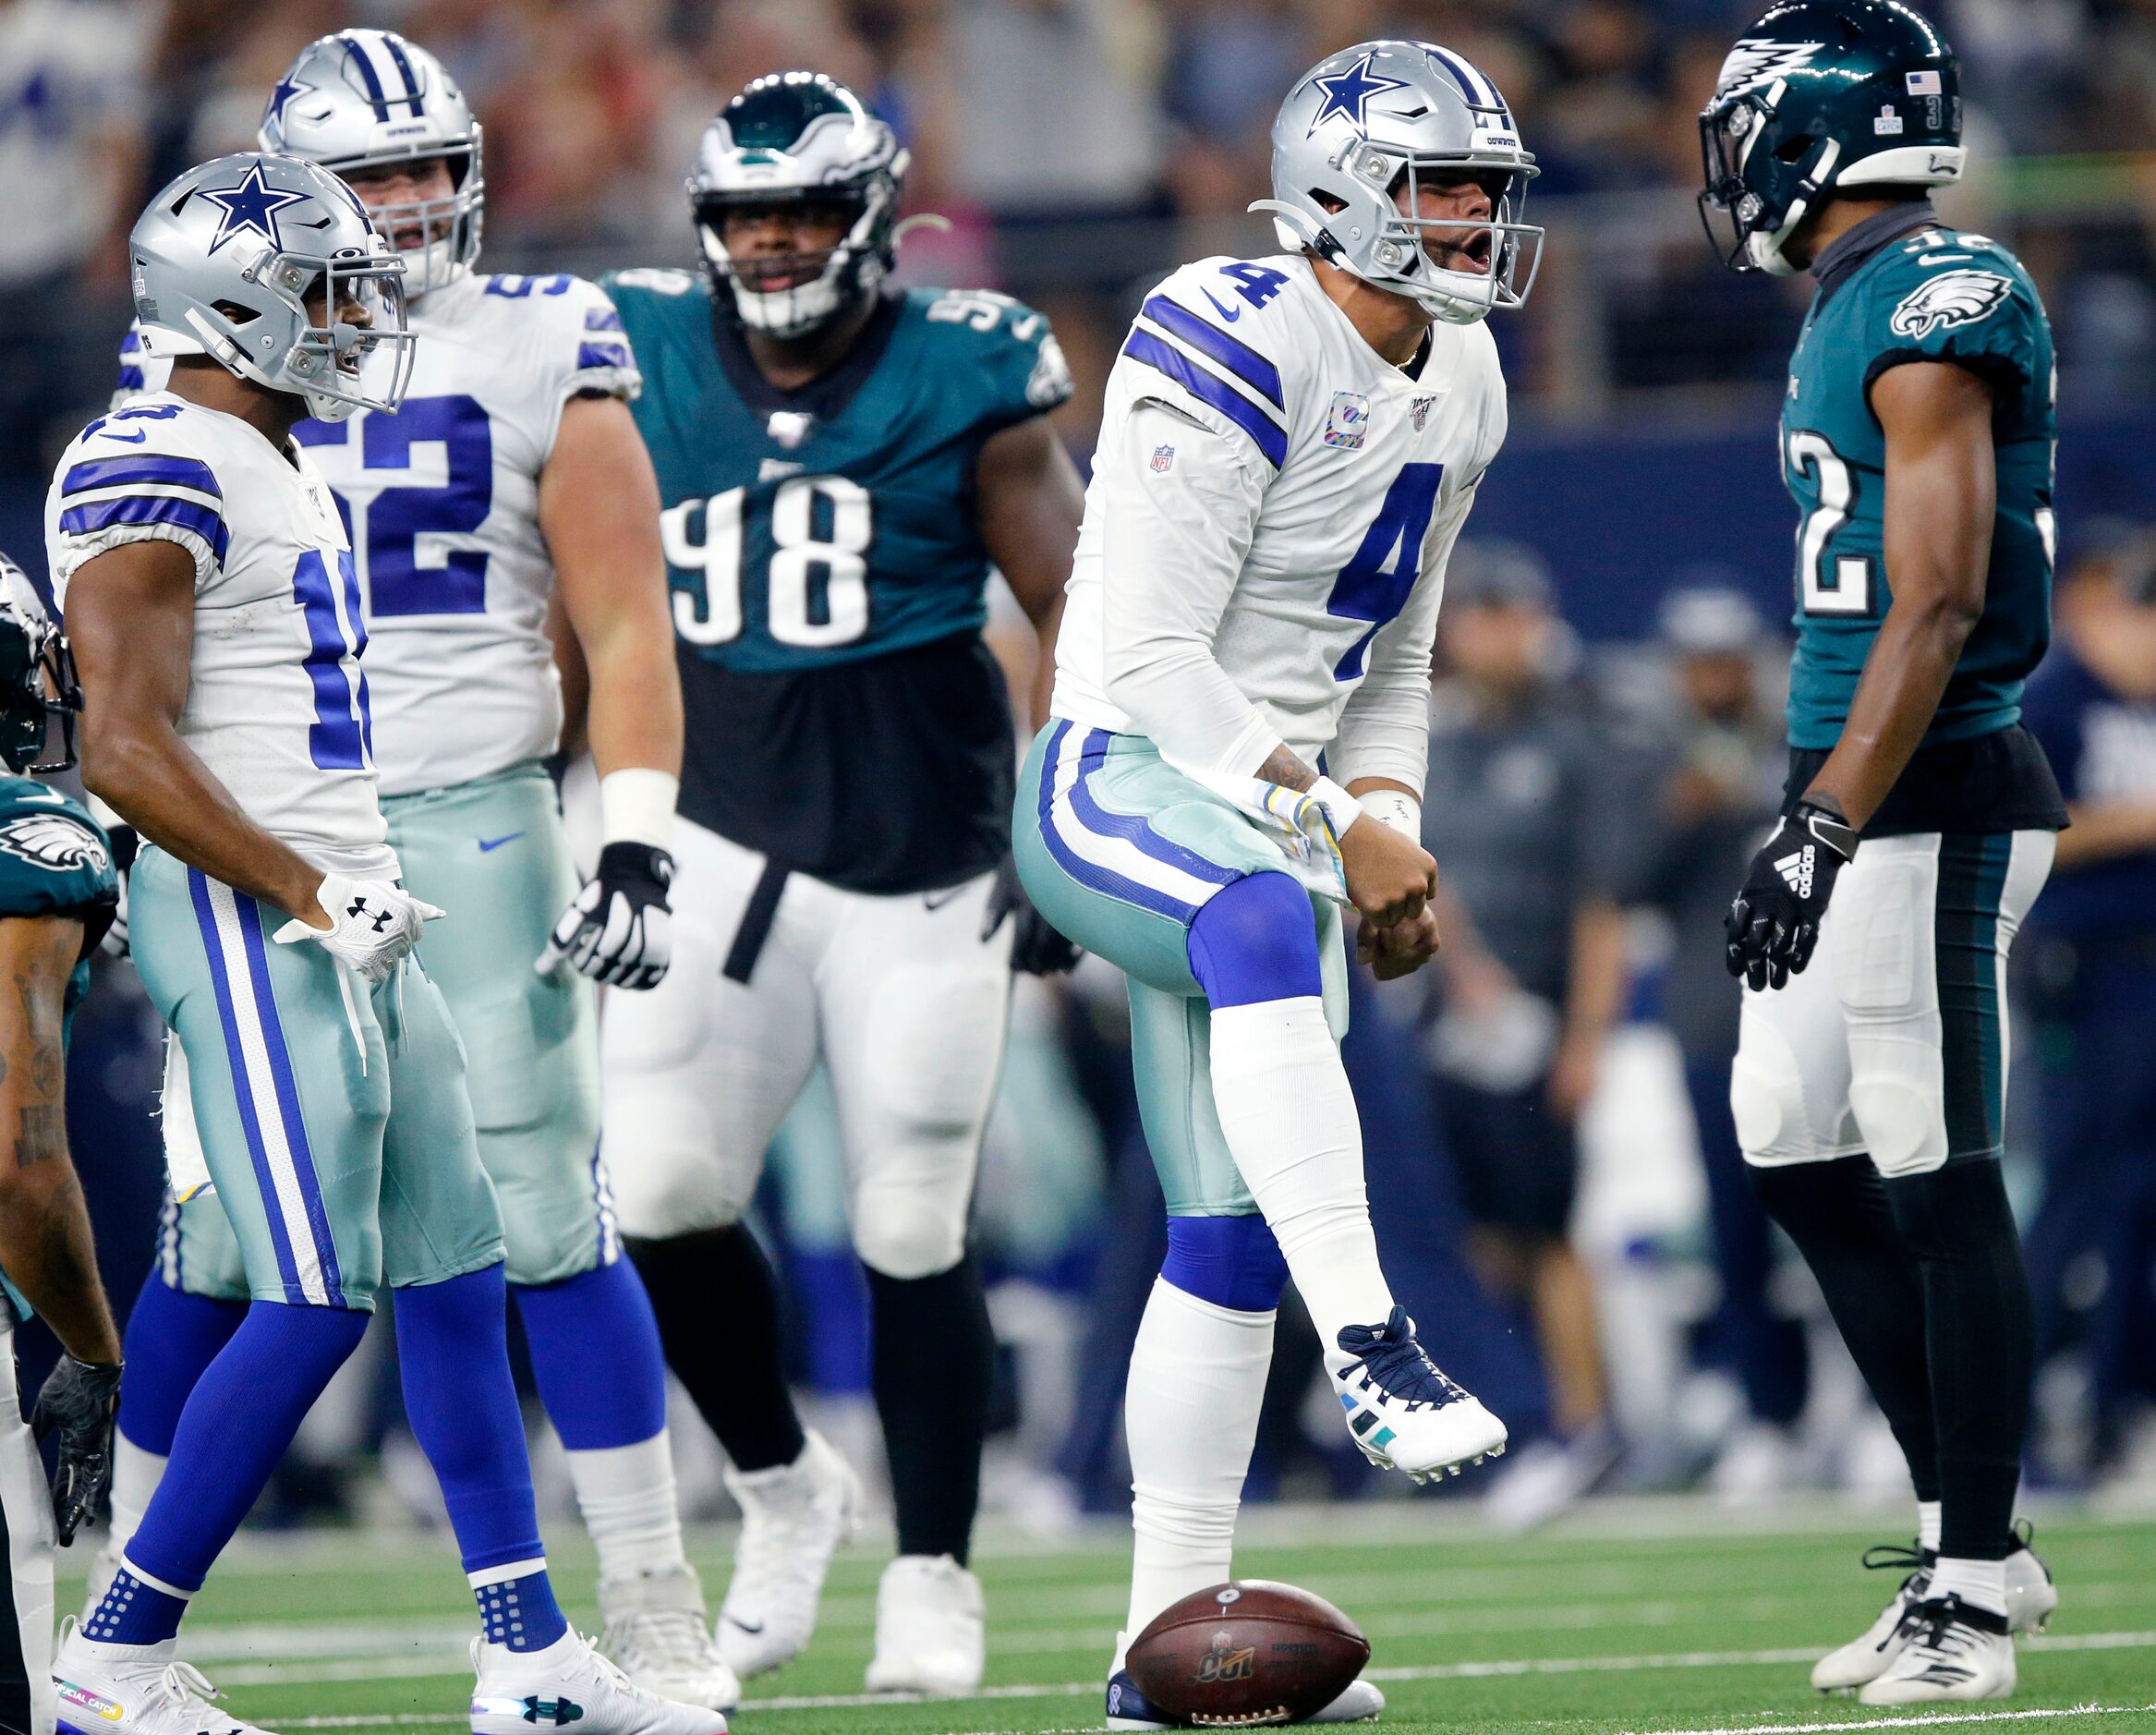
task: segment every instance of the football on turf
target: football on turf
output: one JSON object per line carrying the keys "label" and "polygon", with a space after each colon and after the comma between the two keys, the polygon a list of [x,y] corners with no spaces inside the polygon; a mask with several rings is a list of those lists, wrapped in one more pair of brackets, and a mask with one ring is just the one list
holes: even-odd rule
{"label": "football on turf", "polygon": [[1347,1615],[1322,1598],[1290,1584],[1247,1579],[1193,1593],[1159,1614],[1130,1645],[1124,1665],[1142,1694],[1165,1715],[1190,1726],[1233,1728],[1287,1723],[1311,1716],[1333,1701],[1359,1674],[1371,1655],[1368,1642]]}

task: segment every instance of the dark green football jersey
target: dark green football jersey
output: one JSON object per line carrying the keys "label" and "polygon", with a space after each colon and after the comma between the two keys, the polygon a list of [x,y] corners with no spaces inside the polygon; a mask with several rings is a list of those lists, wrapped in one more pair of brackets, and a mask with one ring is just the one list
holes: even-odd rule
{"label": "dark green football jersey", "polygon": [[[62,792],[33,778],[0,772],[0,916],[32,916],[79,913],[90,929],[91,943],[102,937],[118,896],[118,881],[108,837],[80,805]],[[66,1007],[70,1015],[88,986],[88,962],[78,963],[67,990]]]}
{"label": "dark green football jersey", "polygon": [[781,394],[761,379],[731,323],[716,326],[707,281],[689,273],[637,270],[605,278],[645,378],[635,412],[658,473],[677,636],[684,650],[737,672],[782,672],[850,663],[982,628],[988,561],[970,505],[977,450],[990,434],[1062,403],[1072,387],[1045,318],[1008,297],[980,291],[892,293],[845,363],[802,393]]}
{"label": "dark green football jersey", "polygon": [[1908,360],[1950,360],[1980,374],[1993,386],[1997,502],[1983,613],[1967,641],[1923,745],[1967,741],[2015,724],[2024,681],[2048,646],[2053,545],[2054,370],[2050,323],[2034,285],[2013,254],[1983,237],[1929,225],[1882,248],[1814,299],[1793,357],[1781,423],[1784,474],[1801,514],[1796,547],[1797,637],[1787,710],[1789,740],[1796,749],[1833,748],[1843,728],[1865,659],[1893,598],[1883,553],[1884,434],[1868,402],[1871,384],[1891,367]]}

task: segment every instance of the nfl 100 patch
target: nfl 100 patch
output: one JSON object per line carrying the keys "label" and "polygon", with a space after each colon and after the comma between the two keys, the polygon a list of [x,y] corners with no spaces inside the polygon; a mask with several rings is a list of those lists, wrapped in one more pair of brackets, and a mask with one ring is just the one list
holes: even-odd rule
{"label": "nfl 100 patch", "polygon": [[1369,425],[1369,402],[1367,394],[1338,390],[1333,396],[1324,438],[1326,445],[1350,450],[1360,449],[1364,445]]}

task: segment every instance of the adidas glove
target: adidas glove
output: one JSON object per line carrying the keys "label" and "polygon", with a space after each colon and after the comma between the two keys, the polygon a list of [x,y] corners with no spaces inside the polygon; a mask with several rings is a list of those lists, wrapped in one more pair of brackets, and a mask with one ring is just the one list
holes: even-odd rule
{"label": "adidas glove", "polygon": [[371,986],[382,984],[418,940],[424,922],[440,917],[446,912],[415,897],[392,882],[357,880],[331,872],[325,875],[317,893],[318,904],[332,919],[332,928],[321,930],[295,917],[273,936],[281,945],[315,940],[354,969]]}
{"label": "adidas glove", "polygon": [[128,927],[129,876],[139,848],[139,835],[133,827],[117,820],[106,825],[118,886],[118,895],[110,924],[100,942],[101,949],[114,958],[125,958],[130,955]]}
{"label": "adidas glove", "polygon": [[40,1391],[30,1420],[34,1438],[41,1442],[55,1432],[59,1438],[51,1486],[56,1537],[61,1546],[69,1546],[79,1528],[91,1520],[111,1480],[114,1430],[122,1371],[120,1365],[88,1364],[64,1353]]}
{"label": "adidas glove", "polygon": [[1755,856],[1726,919],[1726,962],[1730,974],[1745,978],[1751,989],[1779,989],[1807,966],[1817,942],[1821,924],[1838,871],[1855,854],[1858,834],[1841,817],[1810,802],[1801,802]]}
{"label": "adidas glove", "polygon": [[669,889],[675,864],[667,850],[632,840],[608,843],[600,853],[597,872],[563,914],[534,967],[542,975],[552,972],[565,958],[579,973],[602,985],[636,989],[650,989],[665,977],[671,958]]}
{"label": "adidas glove", "polygon": [[1084,953],[1081,949],[1066,938],[1033,905],[1022,884],[1013,855],[1006,854],[998,868],[982,925],[981,938],[984,942],[992,938],[1007,919],[1014,924],[1011,961],[1013,970],[1035,976],[1046,976],[1072,970]]}

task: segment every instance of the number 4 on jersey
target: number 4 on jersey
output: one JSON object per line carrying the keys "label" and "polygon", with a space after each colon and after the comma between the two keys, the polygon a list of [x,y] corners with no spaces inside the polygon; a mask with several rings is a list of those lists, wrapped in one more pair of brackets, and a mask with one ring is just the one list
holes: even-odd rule
{"label": "number 4 on jersey", "polygon": [[1350,563],[1338,573],[1326,610],[1330,614],[1366,621],[1371,625],[1333,670],[1337,680],[1357,679],[1364,673],[1369,648],[1377,632],[1399,614],[1420,574],[1422,555],[1445,467],[1441,464],[1406,463],[1389,487],[1373,522]]}

